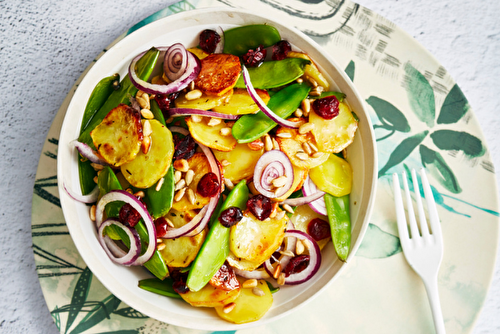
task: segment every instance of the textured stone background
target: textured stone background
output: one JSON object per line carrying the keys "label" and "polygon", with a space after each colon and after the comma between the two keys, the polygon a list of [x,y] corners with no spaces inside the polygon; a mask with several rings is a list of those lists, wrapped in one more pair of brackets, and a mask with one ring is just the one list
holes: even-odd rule
{"label": "textured stone background", "polygon": [[[56,328],[45,304],[36,273],[31,244],[31,200],[36,170],[43,143],[52,120],[71,86],[96,55],[119,35],[135,23],[168,5],[172,0],[111,1],[77,0],[58,1],[44,0],[30,1],[0,0],[0,89],[3,97],[0,106],[0,147],[2,154],[0,161],[0,174],[4,176],[1,204],[0,247],[0,333],[57,333]],[[415,38],[434,55],[458,83],[474,109],[483,130],[496,167],[500,168],[500,141],[497,128],[500,124],[500,84],[500,2],[496,0],[377,0],[359,0],[358,2],[391,20]],[[500,267],[497,263],[497,270],[483,310],[473,333],[500,333]]]}

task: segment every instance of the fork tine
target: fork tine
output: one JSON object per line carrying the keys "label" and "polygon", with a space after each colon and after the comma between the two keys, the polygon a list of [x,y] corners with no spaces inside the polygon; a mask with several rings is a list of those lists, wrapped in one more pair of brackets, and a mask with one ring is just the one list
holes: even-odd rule
{"label": "fork tine", "polygon": [[399,177],[397,173],[393,173],[393,186],[394,190],[395,202],[397,221],[399,236],[401,243],[403,247],[407,244],[405,241],[409,241],[409,233],[406,221],[406,218],[404,210],[404,205],[399,181]]}
{"label": "fork tine", "polygon": [[440,238],[441,236],[441,226],[437,210],[437,208],[432,191],[425,172],[425,169],[422,168],[420,172],[425,196],[427,202],[429,214],[429,218],[430,224],[432,230],[432,234]]}
{"label": "fork tine", "polygon": [[423,237],[425,237],[429,235],[429,230],[426,219],[425,214],[422,203],[422,200],[420,194],[420,189],[417,176],[415,169],[411,169],[413,170],[411,171],[413,183],[416,200],[419,219],[420,225],[420,230]]}
{"label": "fork tine", "polygon": [[413,239],[420,236],[417,223],[415,217],[411,196],[408,184],[406,172],[403,172],[402,175],[403,179],[403,183],[405,191],[406,202],[407,206],[409,223],[411,234],[411,238]]}

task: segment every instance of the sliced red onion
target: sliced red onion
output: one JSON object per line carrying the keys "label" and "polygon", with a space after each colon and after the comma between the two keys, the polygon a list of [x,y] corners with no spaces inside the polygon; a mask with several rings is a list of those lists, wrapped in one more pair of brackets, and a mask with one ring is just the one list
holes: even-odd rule
{"label": "sliced red onion", "polygon": [[138,199],[128,192],[121,190],[113,190],[103,196],[102,197],[97,204],[96,211],[96,224],[99,229],[103,223],[104,210],[106,205],[111,202],[122,201],[131,205],[139,214],[143,220],[147,230],[149,239],[148,242],[148,247],[145,253],[137,258],[132,265],[142,265],[150,259],[156,249],[156,243],[157,237],[156,230],[153,219],[147,210],[143,203],[141,203]]}
{"label": "sliced red onion", "polygon": [[73,199],[79,202],[88,204],[89,203],[94,203],[97,201],[99,194],[99,189],[97,185],[95,187],[90,193],[86,195],[82,195],[78,194],[72,190],[63,183],[63,186],[68,195]]}
{"label": "sliced red onion", "polygon": [[[302,271],[298,273],[292,274],[285,278],[285,285],[297,285],[303,283],[307,281],[314,276],[319,269],[321,262],[321,254],[320,249],[315,240],[307,234],[301,231],[297,230],[290,230],[285,233],[285,237],[294,237],[301,240],[309,242],[309,257],[310,255],[309,265]],[[274,270],[270,263],[270,259],[265,262],[265,267],[268,272]],[[286,265],[282,264],[282,269],[286,268]]]}
{"label": "sliced red onion", "polygon": [[189,130],[186,129],[182,127],[178,126],[173,126],[168,129],[172,132],[176,132],[181,134],[185,136],[188,135],[189,135]]}
{"label": "sliced red onion", "polygon": [[[114,262],[119,264],[128,266],[135,265],[137,260],[140,255],[141,249],[141,244],[139,236],[136,230],[122,224],[116,219],[111,218],[104,221],[100,226],[98,230],[98,239],[101,245],[106,253],[110,258]],[[105,227],[110,226],[115,225],[124,230],[129,238],[130,240],[130,247],[128,253],[125,252],[118,247],[108,236],[104,235],[104,231]]]}
{"label": "sliced red onion", "polygon": [[[263,195],[269,198],[274,198],[279,197],[289,191],[293,184],[294,178],[294,173],[292,164],[286,154],[278,150],[272,150],[263,154],[259,159],[254,169],[254,173],[253,180],[256,190]],[[276,192],[273,191],[274,187],[272,182],[276,177],[285,176],[287,177],[286,183]]]}
{"label": "sliced red onion", "polygon": [[261,98],[255,90],[251,82],[250,77],[248,71],[244,65],[242,65],[242,72],[245,85],[248,91],[250,96],[260,109],[263,113],[276,123],[284,127],[291,128],[299,128],[302,122],[294,122],[286,120],[281,117],[277,115],[269,108],[268,108],[266,104]]}
{"label": "sliced red onion", "polygon": [[90,161],[90,162],[106,166],[110,165],[106,162],[106,161],[102,159],[100,155],[89,146],[88,144],[80,142],[76,140],[70,141],[70,145],[73,145],[79,152],[82,156]]}
{"label": "sliced red onion", "polygon": [[324,192],[320,190],[319,189],[314,183],[310,177],[309,178],[309,175],[304,183],[303,188],[304,195],[309,196],[313,196],[319,193],[323,194],[319,198],[308,203],[307,203],[314,211],[318,213],[326,216],[327,215],[326,206],[324,199]]}
{"label": "sliced red onion", "polygon": [[225,34],[223,29],[220,26],[216,28],[216,31],[219,35],[220,36],[220,40],[217,45],[214,51],[214,53],[218,54],[219,53],[223,53],[224,46],[225,42]]}
{"label": "sliced red onion", "polygon": [[[191,53],[187,51],[187,66],[185,72],[176,80],[168,84],[164,85],[153,84],[143,80],[138,77],[135,68],[138,61],[147,51],[136,56],[131,63],[128,70],[130,80],[135,87],[149,94],[168,94],[180,91],[188,86],[190,82],[194,80],[198,75],[201,69],[201,63],[199,59]],[[158,50],[168,52],[169,47],[157,47]]]}
{"label": "sliced red onion", "polygon": [[302,197],[296,198],[288,199],[282,202],[282,204],[287,204],[291,206],[298,206],[311,203],[313,201],[315,201],[322,198],[323,197],[325,193],[321,191],[319,191],[309,196]]}
{"label": "sliced red onion", "polygon": [[236,275],[249,279],[265,279],[270,278],[270,276],[266,270],[262,269],[258,269],[251,271],[242,270],[235,268],[232,269],[235,271]]}
{"label": "sliced red onion", "polygon": [[186,71],[188,58],[187,54],[188,52],[181,43],[177,43],[170,46],[170,47],[165,54],[163,67],[165,75],[167,76],[169,80],[174,81],[180,78],[184,73]]}
{"label": "sliced red onion", "polygon": [[[286,233],[285,235],[284,241],[285,245],[285,251],[291,252],[293,253],[295,252],[296,244],[296,237],[290,236],[286,236]],[[291,259],[293,257],[286,255],[281,255],[278,259],[274,259],[277,260],[275,261],[280,263],[281,267],[284,269]],[[271,265],[270,259],[269,259],[264,262],[264,267],[268,273],[272,276],[275,268]],[[290,226],[294,226],[290,219],[287,230],[287,232],[290,227]],[[294,231],[291,228],[290,231]]]}
{"label": "sliced red onion", "polygon": [[213,117],[223,119],[234,120],[238,119],[241,115],[234,115],[221,113],[210,111],[198,109],[186,108],[173,108],[169,109],[169,116],[175,117],[178,116],[183,116],[198,115],[202,116]]}

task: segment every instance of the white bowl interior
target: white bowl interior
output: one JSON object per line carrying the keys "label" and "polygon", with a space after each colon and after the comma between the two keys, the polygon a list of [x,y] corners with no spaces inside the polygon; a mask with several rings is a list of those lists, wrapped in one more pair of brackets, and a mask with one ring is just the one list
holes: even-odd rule
{"label": "white bowl interior", "polygon": [[[325,54],[317,44],[301,33],[269,18],[239,10],[223,8],[211,8],[180,13],[149,24],[123,39],[102,56],[90,70],[77,89],[67,111],[61,131],[58,159],[58,178],[61,203],[66,221],[73,240],[82,257],[94,274],[111,292],[130,306],[151,317],[173,325],[206,330],[233,330],[262,324],[277,319],[311,298],[329,284],[355,254],[369,223],[369,217],[373,204],[377,177],[376,172],[377,163],[374,136],[369,118],[361,98],[346,75],[329,55]],[[69,142],[77,138],[84,109],[88,99],[96,83],[101,79],[114,73],[119,73],[122,78],[126,75],[127,67],[133,56],[153,46],[164,46],[179,42],[187,46],[197,46],[198,33],[205,29],[214,29],[219,26],[226,29],[236,26],[266,22],[276,27],[284,38],[297,48],[307,52],[331,82],[341,91],[347,94],[347,101],[360,119],[358,132],[353,143],[348,149],[348,159],[354,170],[354,181],[351,197],[351,216],[353,227],[351,253],[346,264],[338,261],[331,242],[322,252],[323,260],[319,272],[308,282],[299,286],[282,288],[274,297],[273,306],[263,319],[253,323],[237,325],[221,320],[212,309],[190,307],[187,303],[150,293],[137,287],[138,280],[152,276],[142,267],[125,267],[114,264],[106,255],[97,240],[95,225],[89,220],[88,207],[71,199],[62,188],[63,182],[75,189],[79,189],[77,157],[77,152],[69,146]]]}

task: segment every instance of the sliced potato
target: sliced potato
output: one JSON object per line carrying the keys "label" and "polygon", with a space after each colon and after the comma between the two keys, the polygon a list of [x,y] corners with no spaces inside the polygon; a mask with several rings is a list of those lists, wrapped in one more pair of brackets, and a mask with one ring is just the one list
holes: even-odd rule
{"label": "sliced potato", "polygon": [[312,181],[316,184],[318,188],[334,196],[339,197],[350,194],[352,186],[353,174],[351,165],[345,160],[331,153],[327,161],[321,165],[310,170],[310,176]]}
{"label": "sliced potato", "polygon": [[352,114],[348,106],[344,103],[339,103],[339,114],[331,120],[324,119],[311,110],[308,121],[315,125],[312,131],[320,151],[331,153],[339,153],[353,142],[355,134],[358,127],[358,123]]}
{"label": "sliced potato", "polygon": [[209,54],[201,49],[197,47],[192,47],[194,48],[188,48],[187,50],[192,53],[196,56],[201,60],[207,57]]}
{"label": "sliced potato", "polygon": [[216,288],[209,284],[206,284],[203,288],[196,292],[190,291],[186,293],[180,295],[183,299],[191,305],[197,307],[222,307],[227,304],[235,301],[238,297],[240,295],[241,289],[240,287],[230,291],[225,291],[219,288]]}
{"label": "sliced potato", "polygon": [[[303,143],[311,143],[317,146],[318,145],[312,133],[308,132],[304,134],[299,133],[298,129],[294,129],[282,127],[278,127],[276,140],[278,141],[280,148],[289,158],[293,165],[305,169],[309,169],[320,165],[328,159],[328,154],[324,153],[315,158],[306,154],[303,147]],[[284,138],[277,136],[280,134],[285,134],[289,134],[290,138]],[[305,160],[298,157],[304,154],[308,157]],[[298,121],[300,118],[293,118],[292,121]]]}
{"label": "sliced potato", "polygon": [[[273,303],[273,296],[265,280],[258,280],[257,287],[264,294],[260,296],[255,293],[253,288],[242,288],[238,298],[234,301],[235,307],[230,312],[226,313],[223,306],[217,306],[215,309],[218,315],[223,319],[233,323],[240,324],[256,321],[263,317],[271,307]],[[240,282],[243,283],[244,279],[240,278]]]}
{"label": "sliced potato", "polygon": [[117,167],[133,160],[139,152],[143,138],[141,120],[141,115],[130,107],[124,104],[120,104],[119,106],[111,110],[99,125],[95,129],[91,131],[90,135],[97,150],[104,160],[113,166]]}
{"label": "sliced potato", "polygon": [[258,262],[262,263],[269,258],[272,254],[281,244],[283,240],[288,221],[286,214],[282,219],[272,218],[260,221],[247,210],[244,214],[241,221],[231,227],[229,244],[231,252],[237,257],[254,262]]}
{"label": "sliced potato", "polygon": [[[247,114],[251,114],[259,111],[260,109],[250,96],[246,89],[236,88],[228,101],[223,103],[220,105],[213,108],[213,111],[226,114],[239,115]],[[270,98],[269,94],[264,90],[256,89],[258,94],[267,105]]]}
{"label": "sliced potato", "polygon": [[189,168],[194,171],[194,176],[192,182],[188,185],[188,189],[190,189],[194,192],[195,198],[195,202],[191,203],[188,198],[187,193],[188,190],[186,190],[186,194],[178,201],[173,202],[172,208],[178,211],[183,212],[189,210],[199,209],[208,204],[210,198],[204,197],[197,193],[197,187],[200,180],[203,176],[211,171],[210,165],[208,159],[204,153],[196,153],[188,160]]}
{"label": "sliced potato", "polygon": [[152,129],[151,140],[151,146],[147,154],[139,152],[134,160],[121,166],[121,171],[127,181],[133,186],[139,188],[148,188],[154,184],[162,177],[166,174],[171,163],[174,152],[174,145],[172,135],[169,129],[156,120],[149,120]]}
{"label": "sliced potato", "polygon": [[240,287],[240,283],[237,279],[234,269],[226,263],[224,263],[209,281],[209,284],[217,288],[219,288],[225,291],[230,291],[236,289]]}
{"label": "sliced potato", "polygon": [[308,173],[308,169],[298,167],[294,165],[293,166],[294,176],[294,180],[292,186],[289,191],[284,194],[280,197],[275,198],[272,200],[279,202],[283,201],[289,197],[292,193],[300,189],[307,178]]}
{"label": "sliced potato", "polygon": [[228,126],[223,120],[218,124],[213,126],[207,125],[211,119],[205,116],[201,122],[193,122],[191,117],[188,118],[186,118],[186,122],[189,128],[189,130],[193,138],[200,143],[211,148],[222,151],[230,151],[237,145],[237,141],[230,133],[225,136],[220,133],[222,128],[227,128]]}
{"label": "sliced potato", "polygon": [[207,95],[214,95],[221,96],[234,87],[239,77],[241,70],[240,59],[236,56],[228,54],[212,54],[201,60],[201,70],[198,76],[195,80],[195,86]]}
{"label": "sliced potato", "polygon": [[219,162],[226,160],[229,164],[223,167],[223,174],[225,179],[229,179],[235,184],[241,180],[253,175],[255,166],[258,160],[264,152],[263,148],[259,150],[251,150],[247,144],[237,144],[232,151],[226,152],[215,150],[213,152]]}
{"label": "sliced potato", "polygon": [[304,71],[305,76],[308,76],[312,78],[321,86],[325,87],[325,91],[329,89],[329,83],[312,60],[307,54],[299,52],[292,51],[288,53],[287,52],[287,57],[290,58],[298,58],[307,59],[311,61],[311,63],[307,65],[305,65],[304,69],[305,73]]}
{"label": "sliced potato", "polygon": [[221,96],[217,96],[202,94],[202,96],[196,99],[189,100],[185,98],[185,94],[180,95],[175,101],[176,108],[188,108],[204,110],[209,110],[214,108],[220,105],[229,100],[233,93],[233,90],[230,90]]}
{"label": "sliced potato", "polygon": [[230,252],[227,258],[227,262],[233,267],[241,270],[252,271],[258,268],[262,263],[262,262],[249,261],[249,260],[244,259],[236,257],[232,252]]}
{"label": "sliced potato", "polygon": [[[307,205],[301,205],[294,210],[294,214],[290,218],[293,224],[295,229],[308,233],[308,225],[313,219],[318,218],[328,222],[328,217],[322,215],[317,213],[313,210]],[[331,237],[316,241],[321,250],[331,239]]]}
{"label": "sliced potato", "polygon": [[[159,251],[167,266],[172,267],[187,267],[195,258],[205,239],[208,232],[207,228],[200,233],[192,237],[181,237],[174,239],[162,239],[166,247]],[[176,228],[180,228],[189,222],[197,214],[193,211],[180,212],[172,208],[165,217],[169,219]]]}

